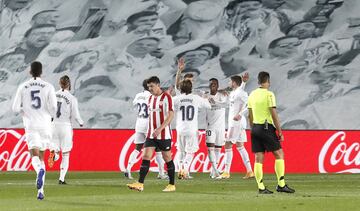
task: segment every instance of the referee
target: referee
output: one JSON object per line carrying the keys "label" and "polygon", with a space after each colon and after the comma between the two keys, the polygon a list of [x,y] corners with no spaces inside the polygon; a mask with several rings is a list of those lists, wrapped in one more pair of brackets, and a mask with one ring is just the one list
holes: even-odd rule
{"label": "referee", "polygon": [[270,194],[274,193],[266,188],[263,182],[263,164],[265,151],[272,152],[276,159],[275,162],[275,171],[277,176],[278,184],[276,188],[277,192],[293,193],[296,191],[286,185],[284,176],[285,172],[284,155],[280,142],[284,141],[284,137],[281,130],[278,116],[276,110],[276,102],[274,93],[268,90],[270,83],[270,76],[268,72],[260,72],[258,75],[258,82],[260,87],[252,91],[248,99],[249,119],[250,120],[251,132],[252,150],[255,154],[255,158],[254,171],[260,194]]}

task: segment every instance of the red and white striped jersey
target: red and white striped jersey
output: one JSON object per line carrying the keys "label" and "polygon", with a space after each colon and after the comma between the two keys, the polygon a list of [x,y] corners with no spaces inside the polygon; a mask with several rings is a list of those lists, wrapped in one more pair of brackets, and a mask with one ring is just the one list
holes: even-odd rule
{"label": "red and white striped jersey", "polygon": [[161,132],[157,137],[153,137],[153,132],[162,125],[169,113],[169,111],[173,111],[173,105],[172,98],[168,93],[164,92],[162,94],[158,96],[152,95],[149,98],[148,109],[149,107],[149,125],[147,133],[147,138],[152,139],[164,140],[173,138],[172,137],[170,125],[170,124],[163,130]]}

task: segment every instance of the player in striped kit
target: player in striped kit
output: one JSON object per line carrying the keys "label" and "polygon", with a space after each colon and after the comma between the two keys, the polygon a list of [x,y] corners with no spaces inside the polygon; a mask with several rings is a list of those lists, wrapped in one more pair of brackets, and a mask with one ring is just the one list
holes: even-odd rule
{"label": "player in striped kit", "polygon": [[78,102],[76,98],[70,92],[71,88],[71,84],[70,79],[66,74],[60,78],[59,83],[61,89],[56,92],[57,104],[57,109],[56,114],[53,121],[54,122],[53,129],[52,149],[50,149],[50,154],[48,160],[48,164],[50,168],[54,165],[54,163],[58,158],[61,150],[62,156],[62,160],[60,166],[59,185],[66,185],[65,179],[69,166],[69,161],[70,153],[72,149],[73,145],[73,135],[72,122],[76,121],[82,128],[84,123],[80,115],[78,106]]}
{"label": "player in striped kit", "polygon": [[198,134],[198,112],[200,108],[210,109],[211,106],[208,100],[201,97],[197,95],[192,94],[192,82],[189,80],[184,80],[180,82],[180,90],[181,94],[175,97],[174,98],[174,105],[176,112],[176,119],[177,141],[177,149],[180,156],[179,158],[180,162],[179,179],[190,179],[190,165],[194,157],[194,154],[198,151],[199,147]]}
{"label": "player in striped kit", "polygon": [[176,190],[175,183],[175,166],[171,156],[171,140],[172,136],[171,131],[170,124],[174,116],[172,97],[167,93],[162,90],[160,86],[160,81],[158,77],[152,76],[147,80],[147,85],[151,94],[148,105],[149,107],[149,124],[147,133],[147,137],[144,145],[144,149],[140,171],[140,177],[138,182],[131,184],[127,184],[128,188],[139,191],[144,191],[144,181],[150,167],[150,160],[156,148],[160,149],[162,153],[164,159],[167,165],[169,180],[169,185],[162,191],[167,192],[172,192]]}
{"label": "player in striped kit", "polygon": [[[149,118],[148,109],[148,104],[149,98],[151,94],[148,90],[147,84],[147,80],[143,80],[143,86],[144,90],[136,95],[133,101],[133,106],[136,107],[138,114],[135,127],[135,138],[134,143],[136,146],[132,153],[130,155],[125,173],[125,177],[130,178],[128,179],[133,179],[131,175],[131,168],[138,160],[137,158],[141,151],[145,142],[146,138],[146,134],[149,123],[148,118]],[[164,161],[162,157],[162,153],[156,148],[156,157],[155,159],[158,165],[159,171],[158,179],[167,179],[168,177],[164,171]]]}
{"label": "player in striped kit", "polygon": [[56,107],[56,99],[54,87],[49,83],[41,79],[40,77],[42,73],[42,64],[36,61],[31,64],[30,75],[31,73],[32,78],[19,86],[15,96],[12,108],[13,111],[19,113],[23,116],[23,120],[27,145],[31,155],[31,163],[37,174],[36,185],[38,190],[37,197],[38,200],[43,200],[44,198],[45,173],[44,152],[47,149],[52,136],[51,131],[51,121],[52,117],[55,113]]}

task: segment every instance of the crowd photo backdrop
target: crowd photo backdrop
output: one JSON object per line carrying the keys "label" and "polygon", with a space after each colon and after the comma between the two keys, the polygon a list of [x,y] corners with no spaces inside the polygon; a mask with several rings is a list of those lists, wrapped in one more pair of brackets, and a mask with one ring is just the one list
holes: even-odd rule
{"label": "crowd photo backdrop", "polygon": [[[59,89],[58,79],[65,74],[71,77],[71,92],[78,98],[80,112],[85,122],[84,128],[115,128],[134,129],[136,114],[132,102],[135,95],[142,90],[142,81],[149,76],[155,75],[159,76],[163,89],[173,89],[178,59],[182,57],[186,60],[184,73],[193,73],[195,77],[194,89],[202,93],[208,92],[208,80],[214,77],[220,80],[220,88],[225,88],[231,76],[248,72],[251,76],[244,89],[249,92],[257,87],[257,72],[268,71],[271,75],[271,89],[277,97],[278,110],[283,129],[347,129],[351,130],[360,128],[360,112],[358,108],[360,96],[360,17],[359,13],[360,1],[351,0],[171,0],[0,0],[0,128],[22,128],[22,118],[11,111],[12,99],[19,84],[29,79],[29,64],[36,59],[43,63],[43,78]],[[205,128],[204,121],[200,117],[200,128]]]}

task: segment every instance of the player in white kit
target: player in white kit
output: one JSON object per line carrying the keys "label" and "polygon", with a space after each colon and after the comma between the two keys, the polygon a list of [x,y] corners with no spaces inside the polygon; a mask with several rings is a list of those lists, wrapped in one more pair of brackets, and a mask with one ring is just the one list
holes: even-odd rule
{"label": "player in white kit", "polygon": [[225,170],[222,175],[220,175],[219,179],[225,179],[230,178],[230,172],[233,154],[232,146],[235,144],[240,154],[247,171],[246,175],[243,178],[245,179],[254,177],[248,153],[244,147],[244,143],[247,142],[247,138],[245,129],[247,120],[246,121],[248,95],[241,86],[242,82],[241,76],[232,76],[230,80],[229,84],[232,89],[229,96],[229,107],[228,124],[228,128],[227,139],[225,145]]}
{"label": "player in white kit", "polygon": [[228,105],[228,98],[225,94],[218,92],[219,84],[217,78],[211,78],[209,81],[210,94],[208,97],[211,102],[212,100],[211,108],[206,110],[206,143],[208,150],[208,154],[209,160],[212,166],[212,169],[210,174],[210,178],[215,178],[221,175],[220,174],[218,168],[218,163],[220,159],[222,146],[225,144],[225,122],[226,108]]}
{"label": "player in white kit", "polygon": [[[149,121],[148,104],[151,93],[148,90],[147,84],[147,80],[144,80],[142,85],[143,85],[144,90],[136,95],[133,101],[133,105],[137,110],[137,114],[138,114],[135,127],[135,138],[134,143],[136,146],[132,153],[130,155],[126,169],[124,174],[126,178],[133,179],[131,175],[131,170],[134,164],[138,161],[138,157],[142,149],[146,139],[147,132]],[[159,171],[158,179],[168,179],[168,177],[164,171],[164,161],[162,157],[161,151],[155,149],[156,153],[155,159],[158,165]]]}
{"label": "player in white kit", "polygon": [[59,156],[60,150],[62,154],[62,159],[60,168],[59,185],[66,185],[65,179],[69,166],[69,161],[70,153],[72,149],[73,145],[73,135],[72,122],[76,121],[82,128],[84,123],[80,115],[78,107],[78,102],[76,98],[70,92],[71,88],[71,84],[70,79],[66,74],[60,78],[59,83],[61,89],[56,92],[57,104],[57,108],[55,116],[53,122],[53,130],[52,149],[50,149],[50,154],[48,160],[48,164],[50,169]]}
{"label": "player in white kit", "polygon": [[197,95],[192,94],[192,82],[188,80],[183,80],[180,84],[180,88],[181,94],[173,98],[176,112],[177,147],[177,150],[180,155],[179,158],[180,163],[179,164],[180,169],[179,172],[179,179],[187,179],[191,178],[189,174],[190,169],[190,165],[193,159],[194,155],[199,149],[198,132],[198,112],[200,108],[210,109],[211,106],[208,100],[201,97]]}
{"label": "player in white kit", "polygon": [[52,135],[51,131],[51,121],[52,117],[55,113],[56,107],[56,99],[54,87],[49,83],[41,79],[40,77],[42,73],[42,64],[36,61],[31,64],[30,74],[33,75],[31,79],[23,83],[19,86],[15,96],[12,108],[14,112],[20,112],[23,117],[23,122],[25,130],[26,141],[31,155],[31,162],[33,167],[37,174],[36,185],[38,190],[37,197],[38,201],[44,199],[45,172],[46,172],[44,160],[44,152],[48,147]]}

